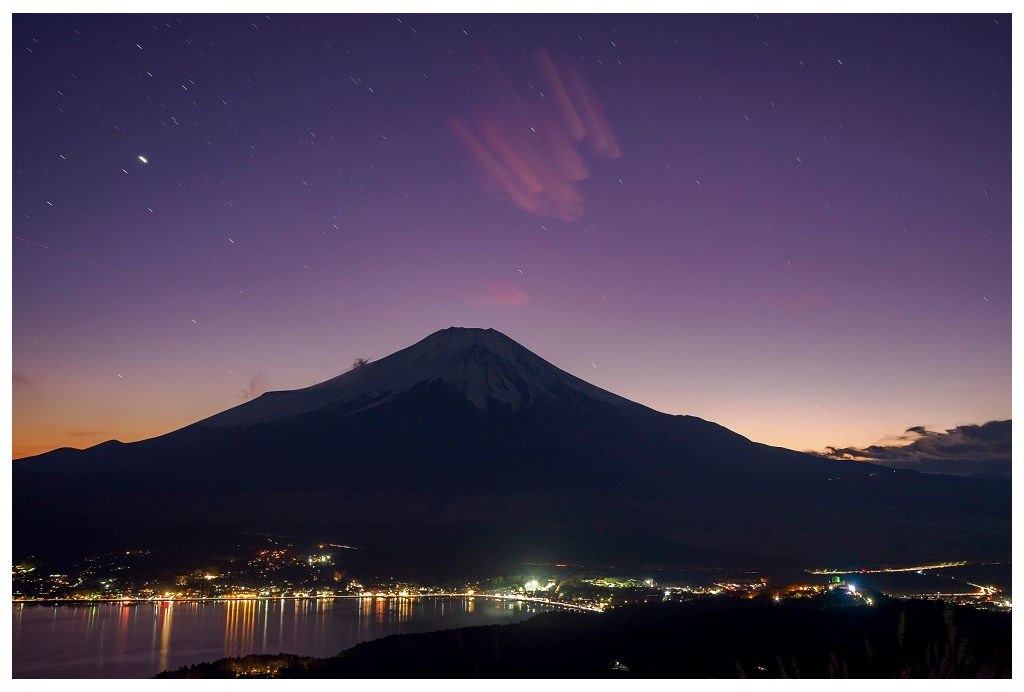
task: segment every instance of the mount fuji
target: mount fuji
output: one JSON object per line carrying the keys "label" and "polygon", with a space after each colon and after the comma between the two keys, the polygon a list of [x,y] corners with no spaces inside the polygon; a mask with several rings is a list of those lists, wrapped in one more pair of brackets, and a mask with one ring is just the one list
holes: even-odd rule
{"label": "mount fuji", "polygon": [[176,431],[134,443],[107,442],[85,450],[62,449],[13,462],[14,555],[121,545],[129,535],[134,542],[186,540],[182,536],[299,535],[361,545],[361,558],[396,567],[442,570],[536,561],[591,563],[810,565],[825,561],[897,563],[921,559],[996,559],[1010,556],[1010,483],[920,474],[851,461],[840,461],[760,444],[701,418],[665,414],[605,391],[561,370],[497,331],[450,327],[409,347],[312,387],[266,394]]}

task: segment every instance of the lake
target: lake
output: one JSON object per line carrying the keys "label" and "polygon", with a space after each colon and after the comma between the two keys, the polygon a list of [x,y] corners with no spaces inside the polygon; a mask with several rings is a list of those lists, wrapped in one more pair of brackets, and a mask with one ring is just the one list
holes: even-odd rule
{"label": "lake", "polygon": [[331,656],[358,643],[398,633],[423,632],[469,626],[515,623],[554,608],[541,604],[461,596],[457,597],[303,599],[297,600],[246,600],[191,602],[146,602],[137,604],[51,605],[12,604],[12,677],[17,678],[146,678],[181,666],[235,656],[286,653],[323,657]]}

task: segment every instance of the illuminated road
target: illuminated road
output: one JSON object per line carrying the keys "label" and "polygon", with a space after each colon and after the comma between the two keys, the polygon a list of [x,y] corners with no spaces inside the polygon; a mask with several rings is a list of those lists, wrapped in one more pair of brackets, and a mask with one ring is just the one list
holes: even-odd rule
{"label": "illuminated road", "polygon": [[[958,561],[919,566],[892,568],[874,569],[857,569],[843,570],[831,569],[805,570],[810,573],[817,575],[843,575],[915,572],[924,575],[926,570],[936,571],[946,568],[959,567],[967,565],[967,561]],[[944,577],[948,576],[948,579],[979,589],[975,592],[923,592],[917,595],[923,597],[965,597],[982,598],[989,601],[1002,590],[993,586],[977,584],[955,576],[945,575],[933,575]]]}
{"label": "illuminated road", "polygon": [[892,568],[870,569],[863,568],[859,569],[855,568],[851,569],[828,569],[806,570],[809,574],[822,575],[862,574],[881,573],[906,572],[943,569],[944,568],[964,566],[968,564],[965,560],[956,562],[947,562],[929,565]]}

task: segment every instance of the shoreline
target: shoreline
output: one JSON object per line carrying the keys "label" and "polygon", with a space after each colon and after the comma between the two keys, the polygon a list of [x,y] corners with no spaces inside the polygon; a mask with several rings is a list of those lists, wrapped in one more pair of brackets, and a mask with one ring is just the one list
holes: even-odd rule
{"label": "shoreline", "polygon": [[526,602],[573,610],[592,612],[604,612],[603,608],[579,604],[571,604],[534,597],[508,596],[497,594],[453,593],[401,594],[373,593],[323,596],[319,595],[301,596],[227,596],[167,598],[163,597],[143,598],[58,599],[12,599],[12,605],[51,605],[55,606],[70,605],[92,606],[104,604],[138,605],[162,603],[201,603],[251,601],[327,601],[339,599],[405,599],[412,600],[426,598],[481,598],[495,600]]}

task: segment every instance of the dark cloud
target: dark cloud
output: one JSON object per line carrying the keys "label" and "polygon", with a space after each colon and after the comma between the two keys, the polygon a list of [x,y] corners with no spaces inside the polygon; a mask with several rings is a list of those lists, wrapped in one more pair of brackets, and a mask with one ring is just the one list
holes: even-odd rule
{"label": "dark cloud", "polygon": [[33,386],[36,384],[35,380],[23,372],[17,371],[19,372],[13,372],[12,377],[12,384],[16,385],[20,384]]}
{"label": "dark cloud", "polygon": [[895,440],[910,442],[902,445],[873,445],[866,448],[847,447],[843,448],[828,447],[818,455],[838,459],[849,459],[873,462],[896,468],[911,469],[929,473],[941,473],[958,475],[993,474],[1011,475],[1012,445],[1012,420],[989,421],[981,425],[964,425],[942,432],[929,430],[924,426],[912,426]]}

